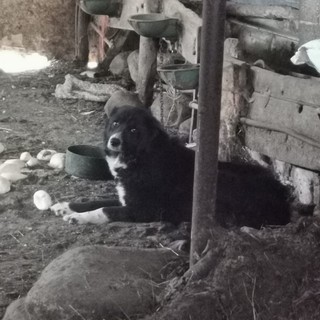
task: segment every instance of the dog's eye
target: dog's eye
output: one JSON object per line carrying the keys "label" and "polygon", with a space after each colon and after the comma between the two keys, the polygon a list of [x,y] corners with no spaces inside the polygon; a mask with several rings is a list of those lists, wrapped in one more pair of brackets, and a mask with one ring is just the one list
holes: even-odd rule
{"label": "dog's eye", "polygon": [[130,132],[133,134],[137,133],[137,129],[136,128],[132,128],[131,130],[130,128]]}
{"label": "dog's eye", "polygon": [[114,121],[112,124],[113,127],[118,127],[119,126],[119,122],[118,121]]}

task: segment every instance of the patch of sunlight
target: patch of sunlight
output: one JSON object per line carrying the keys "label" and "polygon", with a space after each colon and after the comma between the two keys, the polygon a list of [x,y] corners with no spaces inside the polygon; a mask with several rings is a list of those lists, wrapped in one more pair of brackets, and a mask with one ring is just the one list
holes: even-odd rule
{"label": "patch of sunlight", "polygon": [[17,73],[29,71],[38,70],[48,67],[50,63],[46,57],[41,55],[37,53],[33,53],[29,54],[22,52],[11,50],[0,50],[0,69],[7,73]]}
{"label": "patch of sunlight", "polygon": [[87,68],[90,69],[94,69],[98,67],[98,63],[94,61],[91,61],[87,63]]}

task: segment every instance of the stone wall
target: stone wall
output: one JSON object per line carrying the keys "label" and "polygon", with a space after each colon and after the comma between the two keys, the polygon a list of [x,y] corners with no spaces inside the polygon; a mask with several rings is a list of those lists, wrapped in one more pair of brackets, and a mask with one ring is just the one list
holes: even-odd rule
{"label": "stone wall", "polygon": [[74,53],[74,30],[75,0],[27,0],[2,0],[0,14],[0,47],[14,47],[23,48],[32,51],[42,52],[50,58],[72,58]]}

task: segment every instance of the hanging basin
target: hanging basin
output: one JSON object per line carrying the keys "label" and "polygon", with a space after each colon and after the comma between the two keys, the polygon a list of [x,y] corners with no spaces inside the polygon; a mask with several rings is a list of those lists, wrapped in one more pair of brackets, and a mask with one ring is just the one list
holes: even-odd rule
{"label": "hanging basin", "polygon": [[67,148],[65,168],[66,172],[77,177],[94,180],[109,180],[113,178],[111,174],[102,149],[94,146],[86,145],[74,145]]}
{"label": "hanging basin", "polygon": [[148,14],[141,14],[133,15],[128,18],[128,21],[135,31],[140,35],[145,37],[160,38],[165,38],[173,41],[178,38],[178,25],[179,19],[175,18],[170,18],[162,14],[154,13]]}
{"label": "hanging basin", "polygon": [[122,0],[80,0],[80,6],[83,11],[91,15],[107,15],[111,17],[116,17],[120,16],[122,7]]}
{"label": "hanging basin", "polygon": [[199,74],[200,64],[169,64],[171,65],[166,65],[156,68],[159,74],[161,79],[167,84],[178,90],[188,90],[197,88],[199,80]]}

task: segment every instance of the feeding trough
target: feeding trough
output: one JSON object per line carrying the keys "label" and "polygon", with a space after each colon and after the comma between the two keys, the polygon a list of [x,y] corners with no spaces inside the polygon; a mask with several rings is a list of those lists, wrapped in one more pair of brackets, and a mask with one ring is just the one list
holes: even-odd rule
{"label": "feeding trough", "polygon": [[80,0],[80,6],[83,11],[89,14],[94,15],[107,15],[111,17],[115,17],[120,16],[121,11],[122,7],[122,0]]}
{"label": "feeding trough", "polygon": [[109,180],[113,178],[109,170],[109,168],[104,156],[103,150],[97,147],[88,145],[74,145],[67,148],[65,168],[66,172],[77,177],[89,179],[94,180]]}
{"label": "feeding trough", "polygon": [[199,80],[199,74],[200,64],[170,64],[166,65],[156,68],[162,80],[167,84],[171,86],[175,89],[182,90],[188,90],[197,88]]}
{"label": "feeding trough", "polygon": [[168,40],[173,41],[177,40],[178,36],[178,27],[179,19],[175,18],[171,18],[166,16],[162,14],[154,13],[150,13],[148,14],[141,14],[133,15],[128,18],[128,21],[135,31],[140,35],[145,37],[160,38],[165,38]]}

